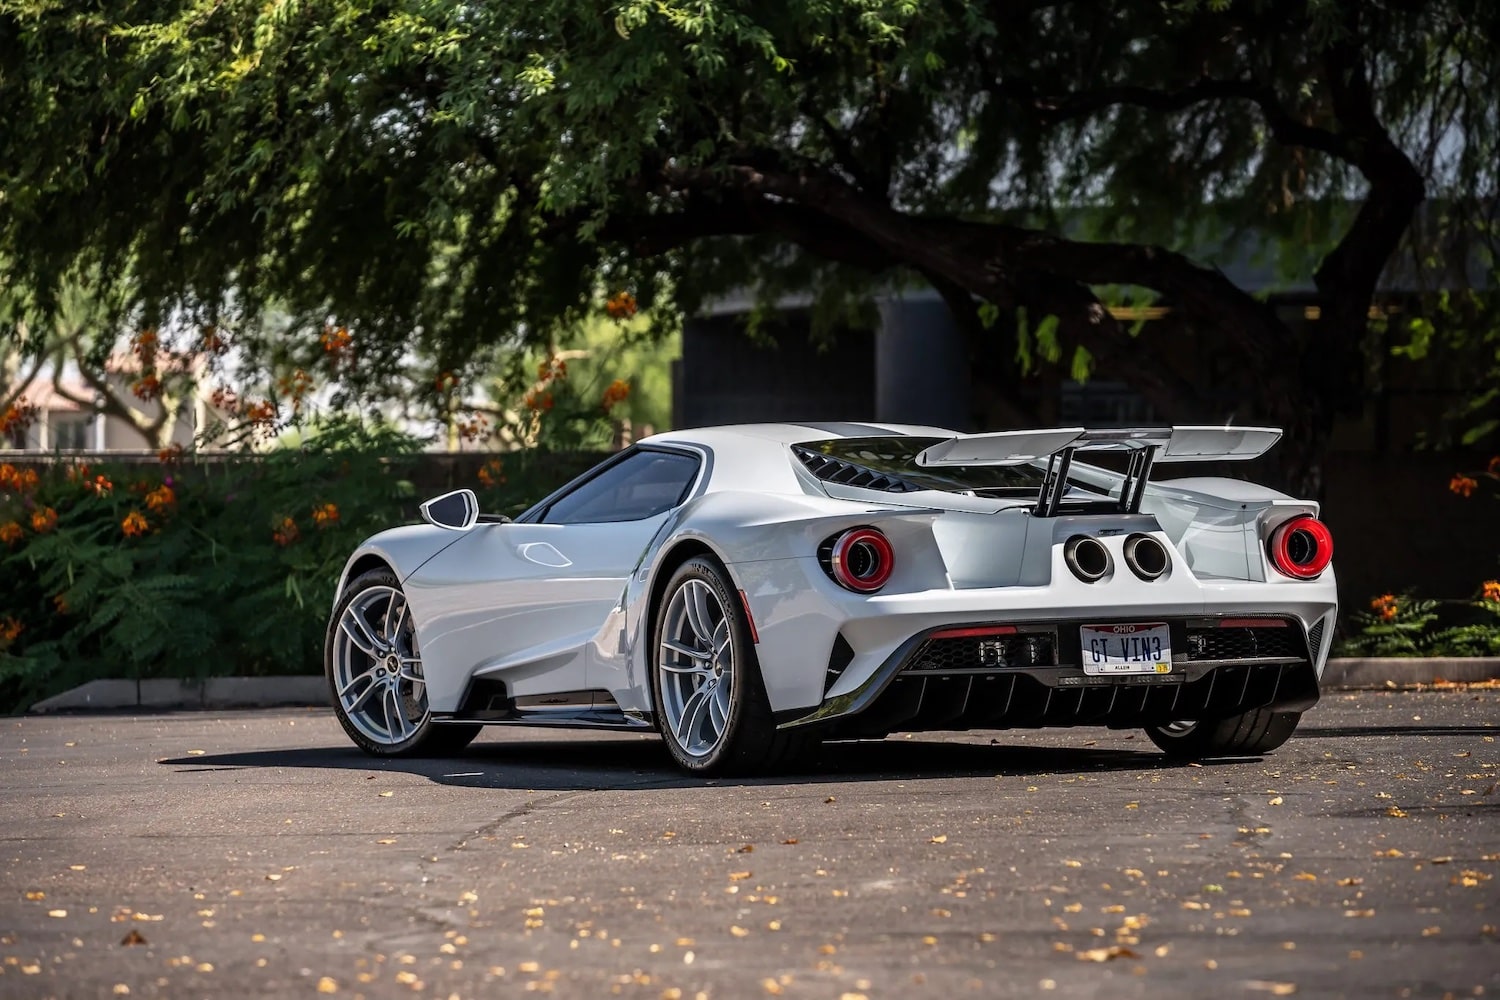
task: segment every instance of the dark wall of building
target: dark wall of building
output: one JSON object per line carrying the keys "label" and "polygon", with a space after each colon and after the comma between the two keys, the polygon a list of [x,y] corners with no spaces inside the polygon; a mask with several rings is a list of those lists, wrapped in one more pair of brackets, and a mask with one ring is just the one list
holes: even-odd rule
{"label": "dark wall of building", "polygon": [[749,422],[828,420],[869,420],[875,418],[875,390],[873,334],[867,331],[846,330],[822,348],[811,341],[807,315],[791,311],[773,326],[762,327],[754,339],[747,335],[743,316],[713,316],[689,320],[683,325],[682,356],[674,370],[673,425],[678,428]]}
{"label": "dark wall of building", "polygon": [[970,362],[968,345],[944,302],[931,296],[892,297],[879,302],[880,328],[875,337],[876,405],[874,417],[885,422],[923,424],[962,430],[970,430]]}

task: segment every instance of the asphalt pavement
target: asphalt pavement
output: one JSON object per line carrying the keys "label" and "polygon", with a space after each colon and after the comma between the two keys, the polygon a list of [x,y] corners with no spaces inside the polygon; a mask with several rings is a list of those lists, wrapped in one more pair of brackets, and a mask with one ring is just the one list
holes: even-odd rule
{"label": "asphalt pavement", "polygon": [[465,757],[442,761],[377,761],[354,750],[327,710],[32,717],[0,721],[0,997],[235,996],[503,997],[534,993],[645,998],[1023,996],[1145,997],[1276,996],[1465,997],[1500,993],[1500,693],[1493,686],[1443,692],[1359,692],[1328,695],[1286,747],[1263,758],[1196,766],[1171,765],[1138,733],[1087,730],[920,736],[830,747],[820,773],[751,781],[696,781],[677,774],[653,738],[535,730],[489,730]]}

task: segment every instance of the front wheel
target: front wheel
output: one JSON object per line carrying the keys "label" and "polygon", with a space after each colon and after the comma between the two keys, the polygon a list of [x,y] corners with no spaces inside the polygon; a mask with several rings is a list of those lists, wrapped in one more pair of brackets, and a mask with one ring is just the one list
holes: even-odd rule
{"label": "front wheel", "polygon": [[434,723],[428,706],[427,687],[407,602],[396,577],[386,569],[364,573],[349,584],[335,607],[325,645],[325,671],[339,723],[355,744],[370,754],[381,756],[443,755],[460,751],[478,734],[479,725]]}
{"label": "front wheel", "polygon": [[786,767],[816,744],[812,734],[777,730],[764,687],[746,615],[721,565],[708,557],[696,557],[679,566],[668,583],[654,619],[651,659],[654,707],[660,730],[674,761],[693,774],[754,773]]}
{"label": "front wheel", "polygon": [[1280,712],[1262,708],[1221,720],[1198,722],[1180,722],[1146,728],[1147,736],[1161,749],[1174,758],[1189,760],[1223,757],[1259,755],[1279,748],[1291,737],[1302,715],[1297,712]]}

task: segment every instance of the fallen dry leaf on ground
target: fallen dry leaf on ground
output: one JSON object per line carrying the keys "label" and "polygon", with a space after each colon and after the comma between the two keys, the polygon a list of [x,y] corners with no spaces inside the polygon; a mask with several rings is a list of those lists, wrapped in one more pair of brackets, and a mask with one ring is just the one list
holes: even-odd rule
{"label": "fallen dry leaf on ground", "polygon": [[1075,957],[1081,961],[1104,962],[1120,958],[1136,958],[1141,957],[1131,949],[1117,945],[1098,948],[1075,952]]}

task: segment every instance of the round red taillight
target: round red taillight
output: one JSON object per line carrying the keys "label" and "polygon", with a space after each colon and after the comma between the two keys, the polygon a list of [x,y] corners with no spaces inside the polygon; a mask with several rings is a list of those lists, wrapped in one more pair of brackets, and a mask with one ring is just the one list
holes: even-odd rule
{"label": "round red taillight", "polygon": [[1271,534],[1268,545],[1271,561],[1279,573],[1297,579],[1311,579],[1320,575],[1330,563],[1333,555],[1333,541],[1329,528],[1311,515],[1301,515],[1293,518],[1278,526]]}
{"label": "round red taillight", "polygon": [[845,532],[834,541],[828,567],[831,577],[839,584],[847,589],[860,593],[873,593],[885,585],[894,570],[894,552],[887,538],[879,531],[872,528],[857,528]]}

